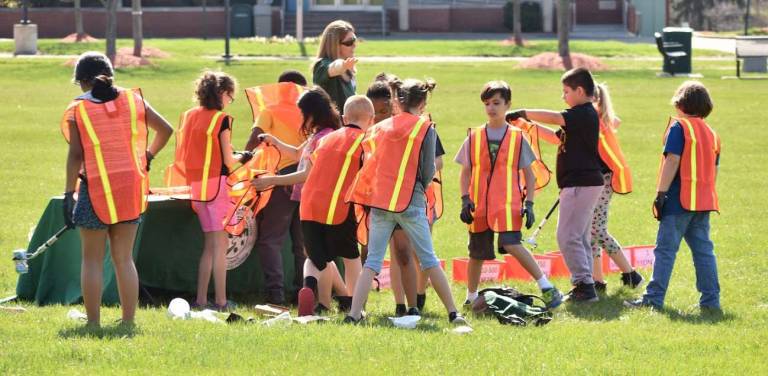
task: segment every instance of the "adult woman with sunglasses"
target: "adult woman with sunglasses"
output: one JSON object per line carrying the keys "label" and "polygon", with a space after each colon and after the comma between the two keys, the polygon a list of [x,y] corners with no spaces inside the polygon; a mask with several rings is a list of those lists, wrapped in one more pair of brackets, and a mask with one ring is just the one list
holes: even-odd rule
{"label": "adult woman with sunglasses", "polygon": [[355,94],[356,86],[355,76],[357,59],[355,57],[355,52],[357,39],[354,28],[350,23],[340,20],[329,23],[322,33],[316,59],[312,65],[313,77],[313,83],[323,88],[330,96],[340,113],[343,113],[343,108],[347,98]]}

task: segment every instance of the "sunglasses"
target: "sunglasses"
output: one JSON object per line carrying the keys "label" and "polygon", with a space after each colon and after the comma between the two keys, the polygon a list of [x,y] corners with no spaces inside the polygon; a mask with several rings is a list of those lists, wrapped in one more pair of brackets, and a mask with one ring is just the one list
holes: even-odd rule
{"label": "sunglasses", "polygon": [[354,37],[349,40],[341,41],[340,44],[341,44],[348,47],[352,47],[356,43],[357,39],[358,38]]}

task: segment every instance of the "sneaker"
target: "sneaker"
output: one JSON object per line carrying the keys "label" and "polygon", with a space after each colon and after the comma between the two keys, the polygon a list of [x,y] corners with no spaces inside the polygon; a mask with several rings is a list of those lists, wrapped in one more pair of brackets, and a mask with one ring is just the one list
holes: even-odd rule
{"label": "sneaker", "polygon": [[195,301],[191,304],[190,305],[190,309],[195,310],[203,310],[213,305],[207,301],[205,304],[200,304]]}
{"label": "sneaker", "polygon": [[359,325],[360,324],[364,321],[365,317],[364,315],[361,315],[359,319],[355,319],[355,318],[349,315],[346,315],[342,322],[345,324]]}
{"label": "sneaker", "polygon": [[419,309],[416,307],[412,307],[408,309],[407,314],[407,315],[412,316],[421,316]]}
{"label": "sneaker", "polygon": [[596,291],[601,294],[605,294],[607,290],[607,283],[605,282],[599,281],[595,281],[595,286],[594,286]]}
{"label": "sneaker", "polygon": [[599,301],[599,297],[597,295],[594,284],[578,283],[568,294],[567,301],[578,302],[585,302],[590,303]]}
{"label": "sneaker", "polygon": [[314,309],[314,314],[318,316],[321,316],[330,312],[330,308],[327,307],[322,304],[318,303],[316,307]]}
{"label": "sneaker", "polygon": [[215,303],[210,306],[210,309],[214,310],[218,312],[232,312],[236,309],[236,305],[235,303],[228,300],[225,304],[221,305],[215,304]]}
{"label": "sneaker", "polygon": [[400,317],[405,316],[407,312],[405,304],[396,304],[395,315],[395,317]]}
{"label": "sneaker", "polygon": [[347,312],[351,309],[352,301],[352,297],[350,296],[336,296],[335,298],[338,302],[338,310],[341,312]]}
{"label": "sneaker", "polygon": [[468,325],[468,321],[461,315],[457,312],[453,312],[449,313],[449,323],[457,326]]}
{"label": "sneaker", "polygon": [[650,303],[645,302],[642,298],[636,298],[638,299],[630,300],[626,300],[623,302],[623,306],[627,308],[637,309],[640,308],[650,308],[654,310],[661,310],[661,307],[659,307]]}
{"label": "sneaker", "polygon": [[314,314],[315,303],[315,299],[314,292],[309,287],[305,287],[299,290],[298,297],[298,316],[310,316]]}
{"label": "sneaker", "polygon": [[544,301],[547,308],[551,310],[557,308],[562,304],[563,300],[563,295],[557,288],[553,287],[542,291],[542,298]]}
{"label": "sneaker", "polygon": [[633,289],[640,287],[644,282],[644,278],[635,270],[631,271],[633,272],[627,273],[622,273],[621,278],[622,284],[629,287]]}

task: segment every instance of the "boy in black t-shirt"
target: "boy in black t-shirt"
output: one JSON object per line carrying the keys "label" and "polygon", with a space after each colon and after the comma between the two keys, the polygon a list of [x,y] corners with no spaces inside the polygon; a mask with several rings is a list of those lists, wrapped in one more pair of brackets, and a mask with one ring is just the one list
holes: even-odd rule
{"label": "boy in black t-shirt", "polygon": [[583,68],[576,68],[565,73],[561,79],[563,90],[562,99],[571,107],[561,112],[542,110],[518,110],[507,113],[506,120],[510,122],[520,118],[532,121],[558,125],[561,128],[556,131],[537,124],[539,135],[546,141],[558,145],[556,168],[557,183],[560,190],[560,208],[558,220],[557,235],[558,244],[571,274],[571,282],[575,287],[569,294],[568,299],[574,301],[594,302],[598,300],[592,277],[592,257],[590,241],[590,226],[593,213],[603,185],[600,160],[598,152],[599,117],[591,102],[595,86],[591,73]]}

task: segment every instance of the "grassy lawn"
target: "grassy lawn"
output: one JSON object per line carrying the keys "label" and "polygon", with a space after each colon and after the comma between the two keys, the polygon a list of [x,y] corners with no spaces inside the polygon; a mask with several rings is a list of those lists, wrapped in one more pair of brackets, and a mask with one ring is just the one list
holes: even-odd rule
{"label": "grassy lawn", "polygon": [[[539,53],[557,50],[557,39],[550,40],[529,40],[527,47],[505,46],[496,40],[444,40],[434,41],[412,40],[366,40],[360,43],[359,50],[370,56],[461,56],[532,56]],[[286,43],[269,43],[253,39],[232,39],[231,44],[231,53],[235,55],[248,56],[284,56],[288,57],[315,56],[317,48],[317,42],[302,44],[296,42]],[[627,43],[616,41],[603,42],[575,40],[570,42],[570,46],[573,51],[601,57],[639,56],[656,57],[660,56],[654,44],[648,43]],[[222,55],[224,48],[224,39],[203,40],[199,39],[147,39],[144,46],[155,47],[170,53],[174,58],[183,59],[205,55]],[[86,43],[60,43],[58,39],[40,39],[38,43],[38,50],[43,54],[62,55],[73,55],[89,50],[104,51],[104,42]],[[722,52],[707,50],[697,50],[695,56],[714,56],[729,55]],[[14,45],[11,41],[0,41],[0,52],[14,52]],[[132,47],[132,39],[119,39],[118,47]]]}
{"label": "grassy lawn", "polygon": [[[761,289],[768,263],[762,188],[768,156],[763,150],[768,131],[759,124],[768,114],[764,99],[768,97],[768,85],[759,81],[722,80],[719,76],[734,73],[731,61],[695,61],[695,71],[703,73],[716,105],[709,122],[722,136],[723,150],[718,181],[722,213],[712,215],[712,233],[718,258],[724,317],[702,316],[695,306],[698,298],[690,252],[682,245],[664,312],[627,311],[620,302],[639,293],[619,288],[618,275],[608,275],[609,295],[592,306],[565,306],[557,311],[554,322],[542,328],[501,327],[494,319],[469,317],[475,331],[466,337],[449,334],[446,317],[433,291],[428,292],[427,313],[418,331],[393,329],[385,319],[394,309],[389,292],[372,293],[368,306],[371,319],[367,326],[353,327],[333,323],[312,326],[266,327],[255,325],[219,326],[202,322],[181,322],[168,320],[163,307],[138,310],[138,330],[132,336],[108,324],[119,317],[119,308],[102,308],[103,338],[94,337],[64,316],[71,306],[36,307],[22,302],[29,312],[16,315],[0,311],[0,374],[105,373],[169,374],[178,372],[252,374],[318,373],[539,374],[731,374],[737,366],[743,374],[764,374],[768,325],[768,295]],[[10,250],[26,245],[29,229],[34,226],[50,197],[62,192],[66,147],[57,128],[64,107],[80,90],[69,82],[72,71],[59,60],[0,59],[3,135],[0,144],[0,192],[0,211],[5,219],[0,229],[0,253],[10,258]],[[436,121],[447,152],[444,176],[447,215],[435,226],[434,241],[439,256],[446,259],[466,255],[467,233],[458,218],[458,167],[451,161],[468,128],[485,120],[478,93],[484,81],[503,78],[513,86],[513,107],[561,109],[559,73],[515,69],[515,63],[386,64],[360,64],[359,91],[380,71],[389,71],[403,77],[433,77],[439,84],[427,108]],[[615,197],[611,211],[610,231],[625,245],[654,243],[657,223],[650,215],[662,136],[668,116],[673,113],[668,100],[682,79],[656,79],[659,62],[628,59],[611,61],[611,69],[596,76],[611,87],[618,115],[624,120],[619,137],[634,173],[636,188],[631,195]],[[179,114],[192,105],[192,82],[203,67],[218,68],[218,63],[192,56],[220,53],[220,42],[153,41],[146,43],[180,55],[147,68],[117,71],[117,83],[142,88],[149,102],[175,124]],[[307,72],[306,61],[267,62],[249,61],[221,68],[238,78],[242,88],[273,81],[283,69],[292,68]],[[239,149],[245,143],[251,114],[242,95],[230,109],[236,119],[233,143]],[[17,276],[9,259],[0,264],[0,297],[14,293]],[[536,198],[536,212],[541,219],[557,194],[554,183]],[[589,53],[610,56],[646,48],[594,44]],[[395,54],[394,46],[374,41],[361,45],[359,54]],[[556,250],[553,219],[540,237],[541,250]],[[157,156],[154,166],[167,165],[172,159],[173,142]],[[544,145],[545,160],[554,168],[554,148]],[[50,53],[77,53],[42,41]],[[453,285],[456,303],[463,301],[465,291],[461,285]],[[154,186],[161,182],[161,168],[151,169]],[[535,292],[534,283],[513,282],[523,290]],[[298,54],[294,46],[270,46],[290,54]],[[441,47],[422,42],[425,51],[441,51]],[[556,286],[568,290],[568,280],[557,279]],[[489,43],[486,51],[508,54]],[[233,49],[238,52],[248,44],[239,40]],[[452,48],[460,56],[474,49]],[[243,315],[255,315],[246,306]],[[405,53],[423,54],[408,48]]]}

